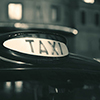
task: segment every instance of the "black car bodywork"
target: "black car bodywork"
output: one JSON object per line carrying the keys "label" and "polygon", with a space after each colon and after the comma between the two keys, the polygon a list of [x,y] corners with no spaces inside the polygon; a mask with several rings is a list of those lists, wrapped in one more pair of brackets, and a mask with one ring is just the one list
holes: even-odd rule
{"label": "black car bodywork", "polygon": [[[85,57],[71,53],[63,57],[46,57],[29,55],[14,51],[7,48],[3,47],[3,42],[7,40],[9,37],[12,38],[12,35],[16,33],[6,33],[8,34],[1,35],[0,46],[1,49],[0,54],[0,85],[0,95],[3,100],[29,100],[27,99],[34,100],[77,100],[85,100],[98,100],[100,91],[99,89],[100,87],[100,63],[94,59]],[[21,86],[14,84],[19,81],[23,82]],[[11,85],[7,85],[7,81],[11,83]],[[63,39],[59,38],[60,42],[61,41]],[[63,42],[65,42],[64,39]],[[19,89],[19,91],[16,90]]]}

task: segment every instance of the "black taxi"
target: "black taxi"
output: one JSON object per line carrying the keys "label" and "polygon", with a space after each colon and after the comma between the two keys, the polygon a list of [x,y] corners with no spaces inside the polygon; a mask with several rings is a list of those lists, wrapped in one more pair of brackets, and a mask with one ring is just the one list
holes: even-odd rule
{"label": "black taxi", "polygon": [[35,30],[29,30],[25,31],[21,31],[11,32],[3,34],[0,34],[0,99],[3,100],[99,100],[100,96],[100,62],[95,59],[85,57],[72,53],[70,53],[66,44],[66,39],[62,35],[55,33],[43,32]]}

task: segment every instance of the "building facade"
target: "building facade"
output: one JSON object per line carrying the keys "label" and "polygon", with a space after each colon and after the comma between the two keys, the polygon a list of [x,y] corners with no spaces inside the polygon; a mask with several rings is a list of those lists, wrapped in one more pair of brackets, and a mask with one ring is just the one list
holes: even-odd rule
{"label": "building facade", "polygon": [[[69,27],[72,26],[72,22],[70,21],[72,21],[71,17],[72,13],[71,14],[72,10],[70,7],[71,5],[70,0],[55,0],[56,1],[50,0],[3,0],[3,1],[1,0],[0,3],[0,10],[1,14],[0,19],[0,26],[7,25],[8,22],[11,25],[15,23],[25,23],[29,24],[28,23],[36,24],[40,23],[38,24],[45,24],[60,25]],[[74,0],[71,0],[72,1]]]}
{"label": "building facade", "polygon": [[79,5],[77,10],[75,12],[75,25],[79,32],[79,33],[75,38],[75,53],[83,55],[94,58],[100,58],[100,5],[99,1],[95,1],[93,4],[89,3],[85,3],[85,2],[81,0],[81,1],[80,0],[78,1],[78,5]]}

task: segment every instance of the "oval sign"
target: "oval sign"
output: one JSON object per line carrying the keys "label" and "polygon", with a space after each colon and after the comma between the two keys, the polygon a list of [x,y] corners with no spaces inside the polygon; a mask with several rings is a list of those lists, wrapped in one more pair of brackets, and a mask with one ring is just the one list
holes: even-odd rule
{"label": "oval sign", "polygon": [[29,38],[23,37],[25,38],[17,38],[6,40],[3,44],[5,47],[15,51],[27,54],[34,55],[42,56],[51,57],[60,57],[68,55],[68,51],[67,47],[64,43],[57,41],[48,39],[34,38]]}

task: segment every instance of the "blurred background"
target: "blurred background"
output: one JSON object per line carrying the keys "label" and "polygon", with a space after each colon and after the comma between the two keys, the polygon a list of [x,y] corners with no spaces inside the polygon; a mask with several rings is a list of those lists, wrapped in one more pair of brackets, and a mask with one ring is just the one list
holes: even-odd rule
{"label": "blurred background", "polygon": [[67,44],[70,52],[76,53],[82,55],[94,58],[100,58],[100,14],[100,0],[0,0],[0,31],[1,33],[8,32],[21,29],[48,29],[61,31],[60,35],[61,34],[64,32],[66,33],[73,34],[72,36],[68,36],[66,35],[67,40]]}
{"label": "blurred background", "polygon": [[[65,33],[63,34],[66,36],[68,48],[70,52],[71,52],[89,57],[93,58],[97,58],[100,59],[100,0],[0,0],[0,33],[11,32],[11,31],[31,29],[39,29],[52,30],[58,32],[61,34]],[[25,100],[29,99],[33,100],[32,98],[36,98],[34,100],[38,100],[35,93],[39,89],[35,90],[39,87],[41,89],[40,93],[42,91],[41,86],[35,86],[38,84],[32,82],[28,83],[24,81],[14,81],[10,82],[1,82],[0,85],[0,89],[5,91],[1,92],[0,90],[0,92],[2,96],[0,97],[4,99],[2,100],[6,100],[7,97],[8,99],[9,100],[13,100],[12,97],[15,100],[22,100],[23,97],[24,99]],[[82,89],[75,90],[74,94],[76,95],[76,100],[99,100],[100,98],[100,87],[99,83],[95,83],[89,82],[83,84],[85,84],[82,88]],[[49,87],[51,92],[51,89],[54,93],[54,88]],[[32,89],[30,88],[34,85],[35,88]],[[43,94],[39,93],[40,97]],[[55,87],[56,92],[58,92],[58,91]],[[8,95],[4,96],[4,94],[5,93]],[[27,92],[26,89],[30,89]],[[21,99],[20,93],[21,93],[22,97]],[[87,99],[85,98],[83,97],[87,97]],[[95,84],[94,88],[93,86]],[[13,95],[10,94],[13,93]],[[47,89],[42,89],[45,90]],[[34,97],[33,95],[34,92]],[[31,96],[29,95],[32,94]]]}

